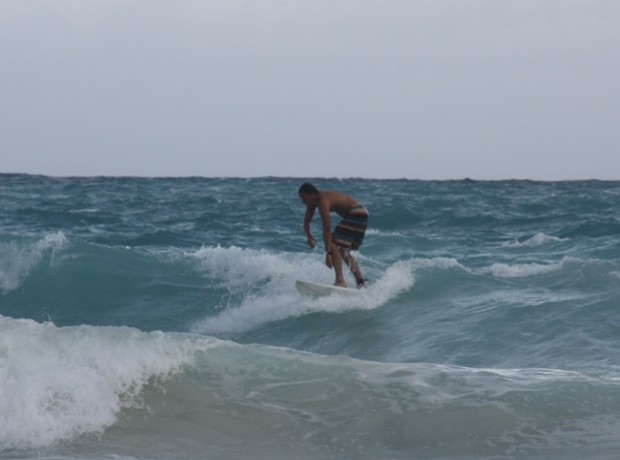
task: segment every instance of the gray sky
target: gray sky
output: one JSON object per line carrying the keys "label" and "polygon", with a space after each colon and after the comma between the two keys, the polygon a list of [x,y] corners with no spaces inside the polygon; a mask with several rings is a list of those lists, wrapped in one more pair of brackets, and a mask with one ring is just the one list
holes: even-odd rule
{"label": "gray sky", "polygon": [[0,172],[21,172],[57,175],[220,176],[297,176],[444,179],[620,179],[620,2],[613,0],[135,0],[0,0]]}

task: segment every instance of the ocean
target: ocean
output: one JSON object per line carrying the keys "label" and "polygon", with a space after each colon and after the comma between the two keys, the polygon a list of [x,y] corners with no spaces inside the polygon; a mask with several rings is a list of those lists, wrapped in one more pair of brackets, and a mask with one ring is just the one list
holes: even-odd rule
{"label": "ocean", "polygon": [[[300,178],[65,178],[6,174],[0,176],[0,459],[100,460],[225,459],[616,459],[620,450],[620,182],[438,181]],[[323,264],[323,251],[308,248],[302,226],[305,208],[296,192],[303,181],[355,196],[370,212],[369,230],[361,250],[355,253],[369,286],[354,297],[305,298],[293,287],[296,279],[333,283],[333,273]],[[321,241],[320,218],[316,215],[312,232]]]}

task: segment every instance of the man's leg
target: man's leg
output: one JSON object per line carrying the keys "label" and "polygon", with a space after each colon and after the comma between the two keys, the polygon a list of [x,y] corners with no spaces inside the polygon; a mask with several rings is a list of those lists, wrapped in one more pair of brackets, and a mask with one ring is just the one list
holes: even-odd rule
{"label": "man's leg", "polygon": [[332,243],[331,246],[331,256],[332,262],[336,277],[335,282],[336,286],[346,287],[346,283],[344,278],[342,264],[343,259],[339,247]]}
{"label": "man's leg", "polygon": [[340,248],[341,252],[341,256],[353,274],[355,278],[358,288],[362,288],[365,287],[364,280],[359,266],[353,257],[350,253],[350,250],[344,248]]}

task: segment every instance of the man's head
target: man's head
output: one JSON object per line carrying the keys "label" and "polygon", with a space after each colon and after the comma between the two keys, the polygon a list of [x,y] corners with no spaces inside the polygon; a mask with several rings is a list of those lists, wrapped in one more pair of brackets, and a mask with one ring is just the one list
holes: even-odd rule
{"label": "man's head", "polygon": [[309,183],[305,183],[300,186],[299,190],[299,194],[305,193],[306,194],[312,195],[317,194],[319,193],[318,189],[313,185]]}
{"label": "man's head", "polygon": [[300,197],[304,204],[309,205],[313,203],[318,197],[319,192],[316,187],[309,183],[303,183],[300,187],[298,192]]}

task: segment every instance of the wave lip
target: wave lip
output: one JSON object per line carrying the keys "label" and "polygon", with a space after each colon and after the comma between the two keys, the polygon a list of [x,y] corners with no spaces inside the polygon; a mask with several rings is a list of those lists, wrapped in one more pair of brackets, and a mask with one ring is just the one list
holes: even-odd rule
{"label": "wave lip", "polygon": [[48,252],[53,256],[66,245],[67,239],[62,231],[57,233],[49,234],[38,240],[32,244],[19,244],[15,242],[5,243],[0,243],[0,292],[6,294],[19,288]]}
{"label": "wave lip", "polygon": [[44,447],[75,438],[83,433],[99,433],[116,422],[120,410],[140,405],[139,395],[146,384],[155,380],[164,380],[192,363],[197,349],[207,349],[213,345],[213,341],[158,332],[146,333],[125,327],[115,328],[83,326],[59,328],[50,323],[39,324],[31,320],[16,320],[0,316],[0,380],[2,387],[0,394],[0,445],[3,449]]}

